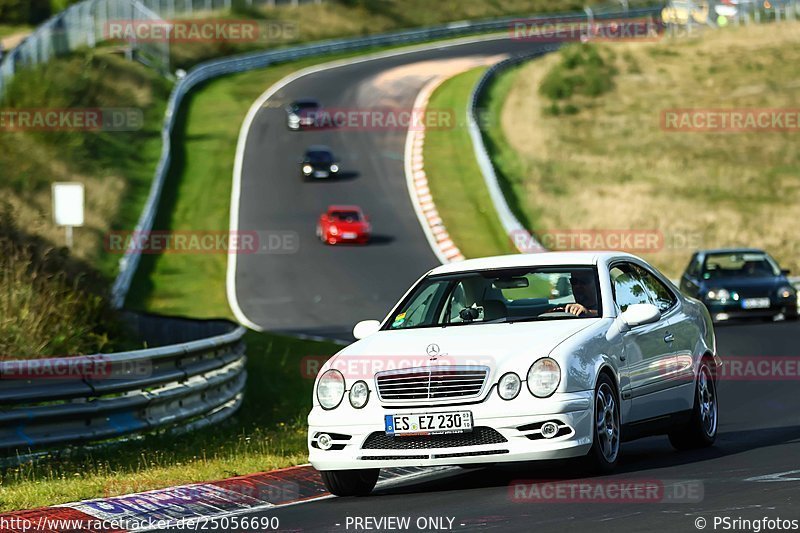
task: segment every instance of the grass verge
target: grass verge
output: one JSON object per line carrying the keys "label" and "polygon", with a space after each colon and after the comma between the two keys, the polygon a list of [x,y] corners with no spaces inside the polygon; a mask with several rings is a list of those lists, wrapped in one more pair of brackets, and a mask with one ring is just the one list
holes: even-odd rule
{"label": "grass verge", "polygon": [[335,344],[299,340],[272,335],[250,332],[246,335],[249,377],[242,407],[233,417],[220,424],[183,435],[160,434],[92,450],[76,450],[63,456],[49,458],[0,471],[0,512],[149,490],[193,482],[208,481],[299,464],[307,461],[305,417],[311,406],[314,365],[339,350]]}
{"label": "grass verge", "polygon": [[473,152],[472,142],[463,117],[473,88],[485,70],[484,66],[457,75],[443,82],[432,94],[429,103],[430,109],[453,109],[458,119],[453,129],[433,129],[426,131],[424,150],[425,170],[430,188],[438,210],[451,237],[467,258],[511,253],[515,251],[498,218]]}
{"label": "grass verge", "polygon": [[[673,277],[681,273],[691,253],[697,248],[746,245],[769,249],[784,266],[796,271],[800,266],[793,208],[800,203],[800,154],[796,149],[796,131],[717,132],[667,131],[661,127],[661,111],[679,108],[716,109],[793,109],[800,95],[800,82],[794,67],[800,60],[798,22],[785,22],[705,32],[700,38],[654,43],[620,43],[603,45],[614,73],[613,86],[605,86],[601,94],[579,94],[567,99],[551,99],[539,92],[541,85],[555,69],[563,69],[563,56],[553,54],[502,74],[490,93],[490,107],[500,110],[498,122],[490,124],[486,131],[496,164],[511,191],[511,197],[536,233],[550,235],[578,232],[595,235],[597,231],[659,231],[663,237],[660,246],[632,249]],[[554,101],[570,106],[570,112],[550,113]]]}

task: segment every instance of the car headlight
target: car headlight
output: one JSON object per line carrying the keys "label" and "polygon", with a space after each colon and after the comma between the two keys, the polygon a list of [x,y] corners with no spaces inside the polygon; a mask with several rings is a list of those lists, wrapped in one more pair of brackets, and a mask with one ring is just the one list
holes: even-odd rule
{"label": "car headlight", "polygon": [[293,123],[299,122],[299,116],[296,115],[296,114],[293,114],[289,115],[289,121]]}
{"label": "car headlight", "polygon": [[354,408],[359,409],[364,407],[368,401],[369,395],[369,390],[365,381],[357,381],[351,388],[349,395],[349,399],[350,403]]}
{"label": "car headlight", "polygon": [[339,169],[338,165],[334,164],[333,163],[330,167],[330,171],[334,173],[338,172],[339,170]]}
{"label": "car headlight", "polygon": [[724,289],[712,289],[707,292],[706,296],[709,300],[718,301],[728,300],[731,299],[731,294],[728,290]]}
{"label": "car headlight", "polygon": [[512,372],[510,372],[501,377],[498,383],[498,393],[503,400],[512,400],[518,395],[521,388],[521,381],[518,375]]}
{"label": "car headlight", "polygon": [[787,286],[783,286],[778,289],[778,296],[783,299],[786,299],[794,297],[795,293],[794,289],[791,287]]}
{"label": "car headlight", "polygon": [[313,169],[311,165],[304,165],[302,168],[302,169],[305,174],[309,174],[311,173]]}
{"label": "car headlight", "polygon": [[338,235],[339,231],[337,227],[335,226],[330,226],[329,231],[331,235]]}
{"label": "car headlight", "polygon": [[527,379],[527,383],[529,390],[534,396],[542,398],[547,397],[553,394],[560,383],[561,373],[558,363],[553,358],[543,358],[536,361],[531,367],[528,372]]}
{"label": "car headlight", "polygon": [[323,408],[328,410],[336,408],[341,402],[343,398],[345,390],[345,381],[342,373],[334,369],[330,369],[321,376],[318,382],[317,389],[317,398],[320,404]]}

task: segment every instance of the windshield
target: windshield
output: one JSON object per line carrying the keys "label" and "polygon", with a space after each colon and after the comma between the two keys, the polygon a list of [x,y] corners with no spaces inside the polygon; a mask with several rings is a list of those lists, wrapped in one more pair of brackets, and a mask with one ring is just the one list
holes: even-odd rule
{"label": "windshield", "polygon": [[715,279],[735,277],[772,277],[780,275],[780,270],[771,257],[764,253],[735,253],[716,254],[708,255],[704,263],[703,274],[703,279]]}
{"label": "windshield", "polygon": [[431,276],[422,281],[400,306],[384,329],[405,329],[427,327],[565,319],[595,318],[601,316],[601,310],[596,271],[591,267],[555,267],[539,268],[529,267],[524,269],[503,269],[435,276]]}
{"label": "windshield", "polygon": [[319,162],[326,163],[331,162],[333,158],[330,152],[320,151],[314,151],[310,152],[307,152],[306,156],[309,161]]}
{"label": "windshield", "polygon": [[356,211],[332,211],[329,215],[336,220],[344,222],[358,222],[361,218],[360,214]]}

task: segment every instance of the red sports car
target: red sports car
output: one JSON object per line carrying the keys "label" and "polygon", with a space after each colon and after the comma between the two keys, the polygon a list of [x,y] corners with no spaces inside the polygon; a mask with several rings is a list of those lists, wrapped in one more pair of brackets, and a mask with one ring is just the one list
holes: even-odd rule
{"label": "red sports car", "polygon": [[327,244],[348,243],[366,244],[370,239],[371,227],[368,218],[358,206],[332,205],[319,218],[316,230],[317,237]]}

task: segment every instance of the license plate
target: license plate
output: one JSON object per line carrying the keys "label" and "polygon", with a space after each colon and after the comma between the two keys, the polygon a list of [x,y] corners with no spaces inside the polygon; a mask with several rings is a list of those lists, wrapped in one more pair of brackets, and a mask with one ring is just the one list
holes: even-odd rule
{"label": "license plate", "polygon": [[350,232],[346,232],[342,235],[344,239],[353,239],[357,238],[357,234],[355,233]]}
{"label": "license plate", "polygon": [[742,307],[745,309],[762,309],[770,307],[771,303],[769,298],[752,298],[750,299],[744,299],[742,302]]}
{"label": "license plate", "polygon": [[329,176],[328,172],[324,171],[315,171],[314,173],[314,177],[319,178],[325,178]]}
{"label": "license plate", "polygon": [[427,435],[472,432],[472,415],[470,411],[456,411],[451,412],[391,415],[385,415],[385,426],[386,434],[398,436],[407,435]]}

